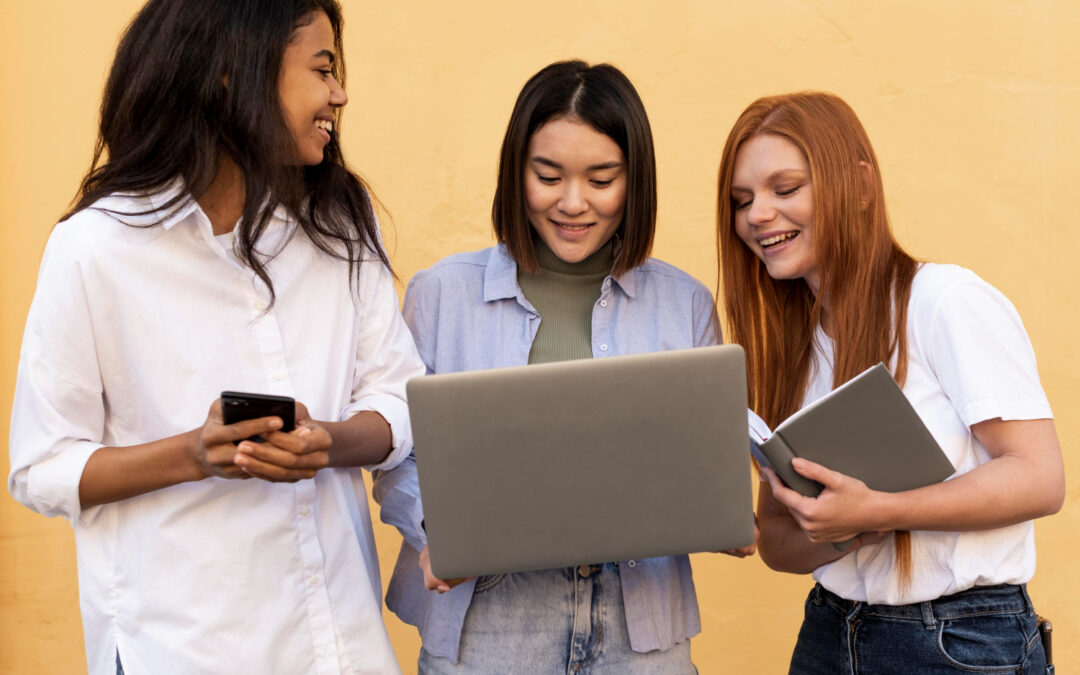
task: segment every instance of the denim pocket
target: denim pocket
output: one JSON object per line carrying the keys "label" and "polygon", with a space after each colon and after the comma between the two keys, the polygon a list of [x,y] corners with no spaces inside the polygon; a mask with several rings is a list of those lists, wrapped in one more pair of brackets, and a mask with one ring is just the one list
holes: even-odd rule
{"label": "denim pocket", "polygon": [[938,646],[941,654],[948,663],[958,669],[982,673],[1017,673],[1021,671],[1032,643],[1031,636],[1027,634],[1022,616],[1013,613],[968,616],[941,621],[938,633]]}
{"label": "denim pocket", "polygon": [[474,589],[474,593],[483,593],[497,586],[507,575],[504,572],[499,574],[489,575],[483,575],[478,578]]}

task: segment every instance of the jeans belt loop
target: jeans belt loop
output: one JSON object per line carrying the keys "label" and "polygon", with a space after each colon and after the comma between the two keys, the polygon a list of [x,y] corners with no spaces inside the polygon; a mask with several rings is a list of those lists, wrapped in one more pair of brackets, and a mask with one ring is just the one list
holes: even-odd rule
{"label": "jeans belt loop", "polygon": [[932,601],[923,601],[920,605],[924,625],[927,630],[932,630],[936,628],[936,621],[933,608]]}

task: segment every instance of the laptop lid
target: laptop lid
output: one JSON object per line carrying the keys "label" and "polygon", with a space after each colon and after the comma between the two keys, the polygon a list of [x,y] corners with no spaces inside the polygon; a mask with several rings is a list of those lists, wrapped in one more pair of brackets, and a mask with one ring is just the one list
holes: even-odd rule
{"label": "laptop lid", "polygon": [[654,353],[425,376],[408,381],[407,390],[432,571],[443,578],[560,567],[743,547],[754,541],[744,353],[740,346],[726,345]]}

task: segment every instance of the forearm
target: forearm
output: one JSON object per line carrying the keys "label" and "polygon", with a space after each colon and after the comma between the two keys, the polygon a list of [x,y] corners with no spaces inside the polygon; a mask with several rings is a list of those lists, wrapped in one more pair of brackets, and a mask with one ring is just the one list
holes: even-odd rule
{"label": "forearm", "polygon": [[386,459],[392,448],[393,439],[390,426],[380,413],[372,411],[361,411],[342,422],[319,422],[330,434],[332,441],[329,453],[329,465],[333,467],[351,467],[375,465]]}
{"label": "forearm", "polygon": [[760,483],[757,514],[759,527],[758,551],[764,562],[771,568],[778,571],[800,574],[805,574],[844,555],[829,543],[814,543],[806,535],[783,505],[777,501],[767,483]]}
{"label": "forearm", "polygon": [[102,447],[91,455],[84,468],[79,484],[79,497],[83,509],[122,500],[185,482],[200,480],[207,476],[191,458],[188,449],[192,443],[197,441],[200,429],[143,444],[123,447]]}
{"label": "forearm", "polygon": [[1063,483],[1022,458],[1002,455],[950,481],[896,494],[874,493],[881,506],[868,507],[864,512],[870,520],[866,529],[887,530],[977,531],[1003,527],[1052,514],[1060,509],[1063,496]]}
{"label": "forearm", "polygon": [[837,550],[831,543],[812,543],[789,515],[759,518],[760,533],[758,543],[758,552],[764,562],[773,570],[798,574],[808,574],[821,566],[842,557],[845,553]]}

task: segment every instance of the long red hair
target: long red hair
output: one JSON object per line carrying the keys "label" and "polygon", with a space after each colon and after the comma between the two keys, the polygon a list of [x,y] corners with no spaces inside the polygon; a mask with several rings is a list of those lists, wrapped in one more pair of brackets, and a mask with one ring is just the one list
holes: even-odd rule
{"label": "long red hair", "polygon": [[[879,361],[893,365],[893,376],[902,386],[907,374],[906,313],[917,262],[898,245],[889,227],[879,166],[866,132],[851,107],[835,95],[814,91],[758,99],[740,115],[727,139],[719,169],[717,219],[721,280],[729,338],[746,349],[749,400],[752,408],[772,427],[801,408],[808,384],[814,333],[828,307],[828,329],[835,343],[833,386],[838,386]],[[762,134],[777,134],[799,147],[809,163],[813,197],[813,238],[820,288],[816,297],[802,279],[773,280],[760,260],[735,233],[732,179],[737,152],[747,139]],[[902,589],[909,585],[911,572],[910,539],[908,532],[895,533],[897,570]]]}

